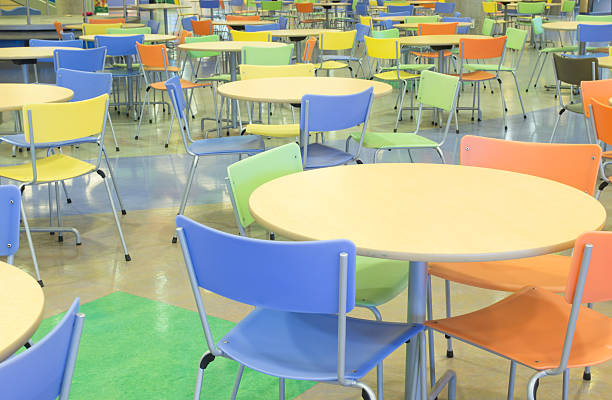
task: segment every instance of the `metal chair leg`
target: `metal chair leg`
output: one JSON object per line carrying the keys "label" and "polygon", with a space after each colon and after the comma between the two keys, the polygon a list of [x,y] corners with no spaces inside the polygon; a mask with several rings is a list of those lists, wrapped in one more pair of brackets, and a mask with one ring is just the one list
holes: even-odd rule
{"label": "metal chair leg", "polygon": [[[436,380],[435,377],[435,351],[433,333],[433,329],[428,329],[429,358],[430,378],[430,383],[433,388]],[[427,320],[433,320],[432,295],[431,281],[431,277],[429,274],[427,277]]]}
{"label": "metal chair leg", "polygon": [[40,276],[39,268],[35,251],[27,218],[25,213],[23,201],[21,203],[21,215],[26,234],[26,236],[30,250],[33,263],[37,280],[41,287],[45,286]]}
{"label": "metal chair leg", "polygon": [[514,392],[515,381],[516,369],[516,363],[513,361],[511,361],[509,376],[508,390],[507,393],[507,400],[513,400]]}
{"label": "metal chair leg", "polygon": [[118,231],[120,238],[121,243],[124,251],[125,261],[131,261],[131,257],[130,257],[124,237],[114,202],[112,196],[111,190],[107,180],[103,171],[101,170],[97,170],[97,173],[101,176],[106,188],[107,194],[109,200]]}
{"label": "metal chair leg", "polygon": [[239,368],[235,381],[234,386],[232,392],[231,400],[235,400],[236,398],[239,387],[243,373],[244,369],[244,365],[240,365]]}
{"label": "metal chair leg", "polygon": [[102,149],[105,159],[105,160],[111,181],[113,185],[116,196],[117,199],[121,210],[122,215],[126,215],[127,213],[125,208],[122,202],[116,181],[113,171],[113,170],[108,159],[107,152],[106,154],[105,148]]}
{"label": "metal chair leg", "polygon": [[[451,317],[451,300],[450,285],[450,281],[445,280],[445,290],[446,312],[446,317],[449,318]],[[445,335],[447,342],[447,355],[446,353],[447,358],[453,358],[454,355],[451,336]]]}
{"label": "metal chair leg", "polygon": [[[195,173],[199,159],[199,157],[195,156],[191,166],[183,195],[179,209],[178,215],[182,215],[186,206],[188,195],[190,191]],[[172,243],[176,243],[177,241],[176,231],[172,239]]]}

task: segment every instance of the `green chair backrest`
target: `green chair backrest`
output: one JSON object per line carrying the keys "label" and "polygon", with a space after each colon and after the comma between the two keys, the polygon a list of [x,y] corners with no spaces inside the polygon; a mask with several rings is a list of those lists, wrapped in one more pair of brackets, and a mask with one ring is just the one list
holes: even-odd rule
{"label": "green chair backrest", "polygon": [[371,37],[378,39],[380,39],[399,38],[399,29],[397,28],[393,28],[391,29],[375,31],[372,32]]}
{"label": "green chair backrest", "polygon": [[[192,37],[194,36],[189,37],[185,37],[185,43],[204,42],[216,42],[220,40],[219,35],[214,35],[200,36]],[[220,55],[220,52],[212,51],[188,51],[189,56],[192,58],[211,57],[215,57]]]}
{"label": "green chair backrest", "polygon": [[542,25],[543,23],[542,18],[538,16],[539,17],[534,17],[531,22],[533,34],[536,36],[540,35],[544,33],[544,30]]}
{"label": "green chair backrest", "polygon": [[459,77],[439,73],[432,71],[426,70],[421,73],[419,81],[419,87],[417,96],[417,100],[424,105],[442,109],[449,112],[453,106],[459,85]]}
{"label": "green chair backrest", "polygon": [[137,28],[108,28],[107,31],[108,34],[128,34],[132,35],[147,34],[151,34],[151,28],[149,27],[141,27]]}
{"label": "green chair backrest", "polygon": [[260,3],[262,11],[280,11],[282,8],[282,1],[265,0]]}
{"label": "green chair backrest", "polygon": [[572,13],[575,7],[576,1],[574,0],[563,0],[562,3],[560,12],[571,13]]}
{"label": "green chair backrest", "polygon": [[545,10],[546,2],[519,2],[517,6],[517,12],[520,14],[525,14],[536,15],[543,14]]}
{"label": "green chair backrest", "polygon": [[433,15],[431,16],[406,16],[404,19],[404,23],[409,23],[414,22],[425,23],[438,22],[441,16],[437,15]]}
{"label": "green chair backrest", "polygon": [[612,15],[577,15],[576,17],[576,21],[581,22],[589,21],[606,22],[612,22]]}
{"label": "green chair backrest", "polygon": [[482,29],[482,34],[486,36],[492,36],[495,23],[493,19],[485,18],[483,22]]}
{"label": "green chair backrest", "polygon": [[253,191],[263,184],[277,178],[299,172],[303,171],[301,153],[298,143],[290,143],[285,145],[271,149],[256,155],[246,158],[231,165],[227,169],[228,179],[228,184],[231,191],[230,195],[234,206],[234,210],[241,230],[251,225],[254,221],[249,210],[249,199]]}
{"label": "green chair backrest", "polygon": [[264,47],[243,47],[242,52],[242,64],[253,65],[265,65],[269,66],[278,65],[288,65],[290,64],[293,47],[292,45],[286,45],[286,46],[266,48]]}
{"label": "green chair backrest", "polygon": [[[507,37],[506,44],[506,48],[511,50],[522,51],[524,47],[526,40],[528,32],[527,30],[523,30],[514,28],[507,28],[506,33]],[[541,21],[541,17],[536,17],[540,18]]]}

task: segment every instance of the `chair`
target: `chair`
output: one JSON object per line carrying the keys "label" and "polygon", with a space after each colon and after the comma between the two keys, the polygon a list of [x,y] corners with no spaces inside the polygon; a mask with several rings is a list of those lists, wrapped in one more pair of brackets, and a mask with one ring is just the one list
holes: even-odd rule
{"label": "chair", "polygon": [[[103,180],[122,244],[126,261],[131,261],[123,235],[110,188],[104,171],[99,168],[102,158],[109,94],[104,94],[95,98],[79,101],[63,103],[35,104],[24,106],[22,115],[24,131],[26,135],[26,141],[31,145],[32,162],[12,166],[0,167],[0,177],[4,177],[21,183],[20,188],[27,186],[56,183],[95,173],[99,175]],[[50,144],[61,145],[65,142],[76,142],[80,140],[88,141],[91,136],[97,136],[98,153],[95,162],[87,162],[62,153],[51,154],[36,160],[36,149],[42,149],[49,150]],[[59,206],[59,191],[56,184],[56,196],[58,223],[57,227],[30,229],[37,231],[59,232],[72,231],[77,237],[77,243],[81,243],[77,229],[62,227]]]}
{"label": "chair", "polygon": [[[404,19],[404,23],[436,23],[440,21],[440,17],[437,15],[418,15],[414,16],[406,16]],[[407,32],[412,32],[417,33],[418,29],[418,28],[419,27],[415,28],[406,29]]]}
{"label": "chair", "polygon": [[181,19],[181,23],[182,29],[188,31],[193,32],[193,27],[192,23],[198,20],[198,16],[186,16],[188,17],[184,17]]}
{"label": "chair", "polygon": [[138,28],[108,28],[107,30],[107,34],[111,34],[132,35],[140,35],[151,34],[151,28],[147,27],[142,27]]}
{"label": "chair", "polygon": [[[457,33],[458,22],[450,22],[448,23],[419,23],[418,28],[417,35],[452,35]],[[417,57],[417,59],[422,58],[439,58],[439,51],[411,51],[411,54]],[[444,57],[448,57],[452,54],[450,50],[444,50],[443,53]]]}
{"label": "chair", "polygon": [[12,185],[0,185],[0,218],[3,222],[0,231],[0,256],[6,256],[8,264],[14,264],[14,256],[19,249],[20,219],[23,221],[32,258],[37,280],[41,287],[45,286],[40,276],[36,255],[29,230],[29,226],[24,209],[23,209],[21,193],[17,187]]}
{"label": "chair", "polygon": [[247,46],[243,47],[241,55],[242,64],[255,65],[289,65],[291,61],[293,46],[289,45],[284,46],[267,48],[263,47],[249,47]]}
{"label": "chair", "polygon": [[282,1],[272,0],[262,0],[260,4],[262,12],[266,12],[269,18],[270,17],[274,17],[274,15],[282,10],[282,5],[283,5]]}
{"label": "chair", "polygon": [[95,23],[83,23],[82,26],[82,31],[84,35],[102,35],[107,33],[107,29],[112,28],[122,28],[123,23],[105,23],[101,24]]}
{"label": "chair", "polygon": [[405,6],[399,5],[389,5],[387,8],[387,12],[391,14],[394,13],[408,13],[405,15],[412,15],[414,11],[414,6],[412,5],[403,5]]}
{"label": "chair", "polygon": [[297,22],[298,24],[305,25],[309,24],[313,27],[318,24],[323,24],[326,20],[323,18],[318,18],[316,13],[314,11],[314,4],[309,2],[304,3],[295,3],[298,21]]}
{"label": "chair", "polygon": [[210,18],[212,19],[214,15],[214,11],[217,10],[218,13],[221,6],[220,1],[218,0],[199,0],[199,4],[201,9],[209,9],[210,11]]}
{"label": "chair", "polygon": [[611,22],[612,24],[612,16],[610,15],[596,15],[580,14],[576,16],[576,21],[579,22]]}
{"label": "chair", "polygon": [[[244,30],[246,32],[255,32],[268,31],[279,30],[281,26],[277,23],[269,23],[271,24],[261,25],[245,25]],[[267,0],[276,2],[278,0]]]}
{"label": "chair", "polygon": [[305,41],[304,50],[302,56],[302,63],[310,63],[314,52],[315,46],[316,48],[317,38],[315,37],[311,37]]}
{"label": "chair", "polygon": [[319,56],[320,62],[317,70],[325,70],[327,71],[348,68],[351,77],[353,77],[353,71],[350,65],[350,59],[341,54],[327,54],[324,52],[335,52],[350,51],[351,55],[347,57],[354,57],[353,53],[354,51],[355,41],[357,30],[350,30],[352,31],[340,32],[327,32],[319,34],[319,48],[320,52]]}
{"label": "chair", "polygon": [[123,18],[116,18],[100,19],[90,18],[86,21],[90,24],[125,24],[125,19]]}
{"label": "chair", "polygon": [[153,19],[149,19],[146,24],[146,26],[150,28],[152,34],[158,34],[161,22],[160,24],[160,22]]}
{"label": "chair", "polygon": [[33,400],[46,398],[51,399],[67,400],[70,391],[85,315],[78,312],[80,300],[76,298],[60,322],[40,341],[21,353],[0,363],[0,397],[7,399]]}
{"label": "chair", "polygon": [[438,2],[436,2],[434,6],[434,14],[452,14],[456,11],[455,10],[456,3]]}
{"label": "chair", "polygon": [[[313,380],[360,388],[365,399],[375,399],[374,391],[359,380],[368,372],[409,339],[418,340],[422,349],[425,345],[422,325],[393,323],[350,318],[345,314],[354,308],[356,281],[355,248],[352,242],[344,240],[309,242],[288,242],[260,240],[232,235],[209,228],[182,216],[177,216],[177,229],[192,289],[201,319],[209,351],[202,356],[196,383],[195,398],[200,398],[205,368],[217,357],[226,357],[240,364],[232,396],[236,395],[245,367],[279,378],[279,398],[284,399],[285,379]],[[199,287],[233,300],[255,306],[254,310],[215,345]],[[449,386],[449,398],[454,399],[455,379],[453,371],[444,378],[452,382]],[[423,350],[414,368],[424,365]]]}
{"label": "chair", "polygon": [[239,41],[262,42],[271,42],[271,37],[270,32],[265,31],[257,32],[251,32],[232,30],[230,32],[232,41]]}
{"label": "chair", "polygon": [[[572,57],[597,57],[608,56],[607,46],[612,40],[612,22],[611,24],[601,25],[596,25],[578,24],[576,34],[576,39],[578,43],[579,49],[583,49],[582,53],[586,50],[592,52],[587,55],[582,54],[580,55],[575,55]],[[605,42],[606,44],[605,52],[598,51],[599,47],[591,48],[587,47],[589,42]]]}
{"label": "chair", "polygon": [[54,21],[54,24],[53,22],[57,35],[58,33],[58,38],[59,40],[63,40],[63,25],[62,23],[58,21]]}
{"label": "chair", "polygon": [[580,304],[612,300],[609,284],[609,262],[612,246],[612,234],[608,232],[587,232],[577,238],[569,266],[562,297],[530,283],[510,296],[486,308],[460,316],[438,320],[428,321],[424,324],[432,329],[494,353],[511,361],[510,369],[509,396],[513,393],[514,375],[517,362],[537,371],[530,379],[527,388],[527,397],[531,400],[535,398],[538,380],[546,376],[563,374],[563,398],[567,400],[569,385],[569,368],[577,368],[599,364],[612,358],[612,319]]}
{"label": "chair", "polygon": [[213,27],[212,20],[211,20],[205,19],[207,20],[196,20],[191,22],[191,23],[193,30],[193,34],[197,36],[204,36],[213,35]]}
{"label": "chair", "polygon": [[482,3],[483,11],[486,15],[483,21],[482,34],[488,36],[493,36],[495,33],[495,28],[500,24],[508,24],[510,21],[503,20],[504,13],[497,10],[497,3],[493,1],[486,1]]}
{"label": "chair", "polygon": [[[395,28],[391,28],[393,29],[376,30],[371,32],[371,37],[377,39],[399,39],[400,35],[399,34],[399,29]],[[374,43],[376,42],[371,42]]]}
{"label": "chair", "polygon": [[[456,120],[456,109],[459,86],[459,78],[431,71],[423,71],[420,75],[417,98],[419,105],[416,130],[412,133],[388,133],[363,131],[363,132],[352,132],[346,142],[346,151],[348,152],[351,139],[359,144],[354,157],[358,159],[362,147],[376,149],[372,162],[376,163],[378,154],[384,150],[401,149],[407,149],[410,155],[410,149],[434,149],[445,164],[445,159],[441,147],[446,138],[454,115]],[[418,134],[424,105],[440,110],[444,110],[449,113],[442,139],[438,142]],[[441,111],[438,118],[442,118]],[[455,127],[458,131],[457,121]]]}
{"label": "chair", "polygon": [[[28,43],[30,47],[59,47],[74,48],[83,49],[84,45],[83,40],[54,40],[34,39],[30,39]],[[34,65],[35,79],[38,83],[38,67],[37,63],[44,62],[53,63],[53,58],[45,58],[43,59],[38,59]]]}
{"label": "chair", "polygon": [[[28,9],[27,7],[19,6],[10,10],[0,9],[0,16],[23,16],[27,15]],[[36,9],[30,7],[29,10],[30,15],[41,15],[42,13],[40,10]]]}
{"label": "chair", "polygon": [[53,60],[54,64],[54,69],[56,72],[61,68],[77,70],[81,71],[94,72],[102,71],[104,69],[104,65],[106,54],[106,47],[97,47],[99,48],[85,49],[77,51],[69,50],[57,49],[53,51],[54,56]]}
{"label": "chair", "polygon": [[[182,215],[185,209],[188,197],[195,174],[198,163],[200,157],[206,156],[223,155],[235,155],[239,156],[256,154],[264,150],[264,145],[261,137],[252,135],[231,136],[193,140],[190,133],[188,121],[187,106],[179,77],[175,76],[164,82],[169,95],[173,110],[179,125],[186,153],[192,158],[192,162],[186,183],[179,209],[178,215]],[[172,239],[172,243],[176,243],[176,233]],[[169,128],[172,129],[172,123]]]}
{"label": "chair", "polygon": [[[458,23],[471,23],[473,22],[471,18],[469,17],[442,17],[440,22],[447,23],[455,22]],[[469,32],[470,26],[460,26],[458,25],[456,29],[456,33],[459,34],[469,34]]]}
{"label": "chair", "polygon": [[[582,102],[574,103],[576,102],[565,103],[561,94],[561,84],[563,83],[575,86],[580,86],[582,81],[590,81],[599,79],[599,71],[597,58],[574,58],[553,54],[553,58],[556,81],[556,93],[559,100],[560,109],[556,119],[550,141],[552,143],[554,140],[561,117],[565,111],[570,111],[571,113],[584,115],[584,108]],[[587,139],[590,142],[589,126],[585,119]]]}
{"label": "chair", "polygon": [[[612,115],[612,109],[609,105],[608,101],[612,80],[589,81],[584,81],[581,85],[581,90],[583,98],[585,117],[591,123],[596,139],[605,150],[602,154],[602,161],[600,164],[600,175],[603,181],[599,186],[595,197],[599,199],[600,193],[610,184],[610,178],[606,172],[606,168],[610,163],[610,159],[612,159],[612,153],[607,149],[608,145],[612,143],[611,127]],[[590,119],[591,114],[594,116]]]}
{"label": "chair", "polygon": [[560,15],[565,17],[569,19],[569,20],[573,19],[575,11],[576,4],[576,0],[563,0],[561,4],[560,13]]}
{"label": "chair", "polygon": [[517,4],[517,18],[515,22],[516,26],[524,26],[528,28],[531,27],[531,19],[537,16],[542,16],[545,12],[546,4],[545,2],[519,1]]}

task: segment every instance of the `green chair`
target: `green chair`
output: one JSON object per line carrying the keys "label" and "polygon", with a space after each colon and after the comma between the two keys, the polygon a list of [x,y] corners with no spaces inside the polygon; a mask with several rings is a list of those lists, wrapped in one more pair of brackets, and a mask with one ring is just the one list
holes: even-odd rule
{"label": "green chair", "polygon": [[380,30],[371,32],[371,37],[378,39],[396,39],[400,37],[399,30],[398,28],[391,28],[393,29]]}
{"label": "green chair", "polygon": [[151,34],[151,28],[149,27],[141,27],[137,28],[108,28],[107,31],[108,34],[127,34],[131,35],[144,34]]}
{"label": "green chair", "polygon": [[482,35],[489,36],[493,36],[494,32],[495,25],[495,21],[494,20],[489,18],[485,18],[483,21],[482,29],[481,31]]}
{"label": "green chair", "polygon": [[574,14],[575,10],[576,2],[575,0],[563,0],[561,6],[560,11],[560,15],[565,15],[565,17],[569,20],[573,19]]}
{"label": "green chair", "polygon": [[[408,149],[411,161],[410,149],[435,149],[444,164],[445,158],[440,147],[445,142],[454,114],[456,128],[458,132],[456,111],[459,88],[459,77],[439,73],[432,71],[423,71],[420,76],[417,98],[419,105],[416,130],[411,133],[367,132],[352,132],[346,142],[346,151],[348,152],[351,139],[359,144],[355,157],[357,158],[362,148],[376,149],[373,159],[375,164],[378,154],[384,150],[401,149]],[[442,139],[438,142],[418,134],[424,104],[434,109],[444,110],[449,113]],[[440,120],[442,112],[438,113]]]}
{"label": "green chair", "polygon": [[[411,16],[406,16],[404,19],[404,23],[435,23],[440,21],[440,16],[438,15],[415,15]],[[411,32],[413,33],[418,31],[418,28],[408,28],[410,29],[406,29],[406,31]]]}
{"label": "green chair", "polygon": [[293,45],[285,45],[287,46],[265,48],[267,47],[244,47],[242,50],[242,54],[241,63],[248,65],[265,65],[269,66],[278,65],[290,65],[293,48]]}
{"label": "green chair", "polygon": [[585,22],[589,21],[596,22],[612,22],[612,15],[577,15],[576,17],[576,21],[579,22]]}
{"label": "green chair", "polygon": [[520,1],[517,5],[517,14],[516,26],[523,26],[527,28],[531,27],[531,21],[534,17],[543,15],[545,11],[546,7],[546,3],[542,2]]}
{"label": "green chair", "polygon": [[261,6],[261,10],[267,12],[268,15],[267,15],[261,18],[263,19],[275,19],[274,15],[281,12],[283,3],[282,1],[267,0],[263,0],[260,4]]}

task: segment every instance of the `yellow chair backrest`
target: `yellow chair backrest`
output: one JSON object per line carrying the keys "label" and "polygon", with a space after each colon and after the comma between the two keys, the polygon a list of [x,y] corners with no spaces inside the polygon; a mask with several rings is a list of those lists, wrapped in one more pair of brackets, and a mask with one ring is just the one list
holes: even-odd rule
{"label": "yellow chair backrest", "polygon": [[62,103],[30,104],[23,107],[22,111],[23,127],[26,141],[30,144],[30,129],[28,113],[31,113],[34,143],[58,142],[77,139],[101,134],[103,129],[106,116],[109,97],[107,93],[97,97],[81,101]]}
{"label": "yellow chair backrest", "polygon": [[373,30],[373,26],[372,17],[368,16],[359,16],[360,22],[362,24],[370,27],[371,31]]}
{"label": "yellow chair backrest", "polygon": [[353,47],[356,35],[356,29],[351,31],[341,32],[331,32],[321,33],[319,37],[319,46],[320,50],[345,50],[352,49]]}
{"label": "yellow chair backrest", "polygon": [[108,28],[122,28],[122,23],[108,24],[91,24],[83,23],[82,26],[82,30],[84,35],[97,35],[106,34]]}
{"label": "yellow chair backrest", "polygon": [[271,41],[270,32],[266,31],[252,32],[247,32],[235,30],[231,30],[232,41],[238,41],[267,42]]}
{"label": "yellow chair backrest", "polygon": [[495,13],[497,11],[496,7],[496,3],[492,1],[488,1],[482,3],[483,12],[489,14]]}
{"label": "yellow chair backrest", "polygon": [[299,64],[276,66],[265,66],[241,64],[240,69],[241,80],[242,80],[277,77],[313,77],[316,66],[313,64]]}
{"label": "yellow chair backrest", "polygon": [[398,60],[400,51],[399,43],[398,39],[394,38],[385,38],[379,39],[365,36],[365,40],[367,52],[369,57],[374,58],[392,60]]}

